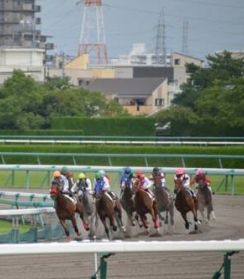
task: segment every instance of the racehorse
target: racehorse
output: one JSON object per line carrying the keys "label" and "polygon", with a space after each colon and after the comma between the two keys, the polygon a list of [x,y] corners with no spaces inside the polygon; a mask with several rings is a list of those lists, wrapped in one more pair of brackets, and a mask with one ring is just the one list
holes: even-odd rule
{"label": "racehorse", "polygon": [[197,216],[197,208],[198,210],[197,200],[193,197],[191,192],[190,191],[190,190],[183,186],[181,182],[179,181],[175,186],[174,192],[176,193],[175,204],[176,209],[181,213],[181,215],[185,222],[185,228],[188,229],[190,224],[187,218],[187,214],[188,212],[192,212],[194,220],[194,232],[197,232],[199,222]]}
{"label": "racehorse", "polygon": [[121,193],[121,197],[120,200],[121,204],[127,215],[127,218],[132,226],[136,226],[135,225],[133,214],[135,213],[135,205],[133,197],[134,192],[133,191],[130,186],[130,184],[126,183],[125,182],[125,186]]}
{"label": "racehorse", "polygon": [[59,184],[55,181],[53,181],[51,186],[50,193],[51,198],[55,200],[55,205],[56,213],[61,224],[65,232],[67,238],[70,239],[70,233],[68,229],[67,225],[65,221],[67,220],[71,220],[74,229],[77,236],[79,237],[81,234],[79,231],[76,220],[75,215],[75,213],[78,213],[83,223],[85,229],[89,231],[89,225],[85,222],[84,217],[84,211],[83,204],[78,200],[75,202],[69,197],[67,195],[63,195],[60,190],[59,188]]}
{"label": "racehorse", "polygon": [[83,205],[84,214],[84,218],[86,221],[90,226],[89,237],[92,238],[96,238],[96,226],[97,228],[96,210],[95,203],[94,203],[92,194],[84,187],[81,187],[79,191],[78,192],[78,198],[81,202]]}
{"label": "racehorse", "polygon": [[154,225],[154,227],[157,231],[157,234],[159,234],[158,212],[155,199],[146,191],[140,188],[138,179],[137,181],[136,179],[133,184],[133,188],[135,192],[135,198],[134,196],[135,205],[135,209],[137,214],[140,218],[142,222],[145,229],[149,232],[149,229],[147,219],[147,214],[150,214]]}
{"label": "racehorse", "polygon": [[[106,191],[102,191],[95,194],[96,201],[95,203],[98,216],[99,215],[100,219],[103,224],[106,234],[107,238],[110,239],[111,237],[111,229],[116,232],[118,224],[118,226],[122,232],[125,232],[125,228],[122,221],[122,208],[119,199],[112,199],[112,198]],[[107,220],[109,221],[109,225],[107,224]],[[117,226],[116,224],[117,221]]]}
{"label": "racehorse", "polygon": [[[213,209],[212,193],[211,192],[208,186],[204,185],[198,185],[197,196],[198,205],[198,209],[201,215],[203,220],[210,221],[211,214],[214,220],[216,219],[215,216]],[[204,212],[206,208],[207,212],[207,220],[206,220]]]}
{"label": "racehorse", "polygon": [[[163,188],[160,182],[158,183],[155,181],[153,189],[154,194],[156,199],[156,203],[159,216],[159,217],[162,221],[163,219],[165,224],[169,224],[169,215],[170,217],[170,223],[171,227],[174,226],[174,201],[173,196],[164,186]],[[161,215],[160,213],[165,211],[166,213],[165,221],[164,219]]]}

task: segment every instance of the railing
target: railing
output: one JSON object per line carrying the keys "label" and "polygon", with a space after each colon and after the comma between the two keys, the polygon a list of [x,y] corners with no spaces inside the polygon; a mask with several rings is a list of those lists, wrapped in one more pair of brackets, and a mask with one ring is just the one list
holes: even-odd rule
{"label": "railing", "polygon": [[244,137],[164,137],[160,136],[156,137],[136,136],[17,136],[19,135],[1,136],[0,134],[0,143],[6,144],[10,143],[14,143],[18,144],[22,143],[29,144],[39,144],[37,143],[46,144],[129,144],[134,145],[138,144],[143,145],[205,145],[203,146],[212,145],[244,145]]}
{"label": "railing", "polygon": [[[5,181],[3,181],[1,186],[6,187],[16,187],[15,179],[16,173],[21,172],[25,174],[25,185],[21,186],[30,189],[31,187],[31,172],[39,172],[46,173],[39,187],[49,187],[51,180],[51,175],[55,170],[59,170],[63,167],[60,165],[0,165],[0,171],[10,171],[10,173]],[[237,169],[215,168],[203,168],[209,175],[214,175],[223,176],[217,188],[217,192],[221,187],[224,187],[226,193],[227,189],[231,189],[231,194],[234,195],[236,191],[235,188],[235,178],[244,175],[244,169]],[[119,180],[120,174],[125,167],[105,166],[96,166],[74,165],[69,165],[68,168],[73,172],[84,172],[93,174],[99,170],[104,170],[107,172],[114,173],[119,176],[117,176],[116,181],[112,181],[111,185],[119,185]],[[151,167],[132,167],[133,171],[139,170],[143,170],[147,173],[151,173],[153,168]],[[166,174],[174,174],[176,169],[175,167],[164,167],[163,170]],[[196,168],[185,168],[187,173],[191,175],[195,173]]]}
{"label": "railing", "polygon": [[19,157],[36,157],[36,164],[41,164],[41,158],[59,157],[68,158],[72,158],[73,164],[77,166],[77,159],[86,158],[103,158],[108,160],[108,165],[111,166],[113,165],[112,158],[140,158],[144,159],[145,166],[149,166],[148,159],[179,159],[178,163],[184,167],[188,166],[186,165],[186,159],[206,159],[217,160],[220,168],[223,168],[223,160],[244,160],[244,155],[222,155],[216,154],[212,155],[202,154],[141,154],[143,153],[137,154],[113,153],[108,154],[106,153],[51,153],[23,152],[0,152],[0,156],[1,158],[2,164],[6,164],[6,157],[12,157],[10,156]]}
{"label": "railing", "polygon": [[[46,254],[79,253],[106,253],[101,257],[100,273],[100,279],[107,279],[107,263],[105,259],[112,255],[116,252],[116,253],[141,252],[139,253],[152,252],[167,252],[167,253],[179,251],[199,251],[197,252],[216,251],[225,252],[224,261],[220,269],[216,272],[214,274],[212,278],[216,279],[220,278],[222,269],[224,269],[224,279],[231,279],[231,256],[234,254],[244,250],[244,239],[238,240],[222,240],[218,241],[214,240],[210,241],[117,241],[95,242],[84,242],[54,243],[15,244],[1,244],[0,255],[21,255]],[[97,278],[97,272],[90,278]]]}

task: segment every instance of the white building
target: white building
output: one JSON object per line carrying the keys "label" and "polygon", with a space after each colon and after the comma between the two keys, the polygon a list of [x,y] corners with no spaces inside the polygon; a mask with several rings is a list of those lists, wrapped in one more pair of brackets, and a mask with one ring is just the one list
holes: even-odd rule
{"label": "white building", "polygon": [[34,48],[0,48],[0,84],[2,84],[7,78],[11,77],[14,70],[22,70],[26,75],[30,75],[35,81],[39,82],[43,82],[45,77],[44,73],[45,73],[44,63],[45,51],[44,49]]}

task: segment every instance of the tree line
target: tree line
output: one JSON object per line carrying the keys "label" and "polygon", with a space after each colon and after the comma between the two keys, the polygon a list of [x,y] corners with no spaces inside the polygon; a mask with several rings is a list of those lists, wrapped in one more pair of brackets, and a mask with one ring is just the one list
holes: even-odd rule
{"label": "tree line", "polygon": [[207,56],[207,60],[208,66],[205,68],[201,68],[195,65],[191,64],[186,65],[189,78],[181,87],[181,93],[174,97],[173,104],[169,109],[162,111],[155,116],[159,123],[170,123],[171,131],[171,135],[180,136],[244,136],[244,58],[234,58],[230,52],[226,51],[220,54],[211,55]]}
{"label": "tree line", "polygon": [[4,82],[0,89],[0,128],[6,130],[18,130],[45,129],[50,127],[51,118],[62,116],[94,117],[102,116],[110,117],[128,115],[121,105],[112,100],[107,100],[100,92],[90,92],[83,88],[78,88],[71,85],[68,78],[59,78],[57,77],[48,79],[43,85],[39,83],[19,70],[15,70],[12,76]]}

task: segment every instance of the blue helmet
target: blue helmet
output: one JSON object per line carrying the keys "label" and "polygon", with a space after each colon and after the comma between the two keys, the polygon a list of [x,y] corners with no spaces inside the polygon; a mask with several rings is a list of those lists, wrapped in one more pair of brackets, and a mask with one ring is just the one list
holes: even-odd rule
{"label": "blue helmet", "polygon": [[126,167],[124,170],[124,174],[127,175],[133,174],[132,173],[132,169],[130,167]]}

